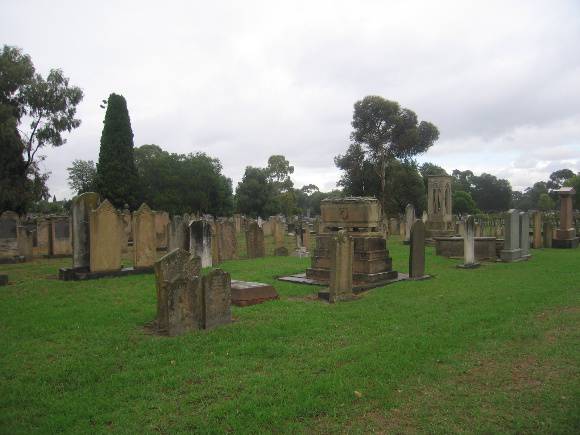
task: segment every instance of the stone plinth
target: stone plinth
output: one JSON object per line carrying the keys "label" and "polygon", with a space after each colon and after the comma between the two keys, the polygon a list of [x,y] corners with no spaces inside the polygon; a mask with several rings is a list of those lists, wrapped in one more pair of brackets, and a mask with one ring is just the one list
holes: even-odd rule
{"label": "stone plinth", "polygon": [[[321,210],[324,210],[323,217],[330,217],[332,221],[323,221],[322,225],[324,231],[316,236],[315,247],[311,256],[311,266],[306,272],[307,279],[328,283],[330,279],[331,261],[331,248],[332,240],[337,234],[340,229],[346,230],[354,246],[352,272],[354,285],[362,285],[397,279],[398,273],[392,270],[392,263],[383,233],[379,231],[381,224],[379,202],[373,198],[346,198],[344,199],[330,199],[321,201]],[[363,217],[368,217],[370,221],[363,221]]]}
{"label": "stone plinth", "polygon": [[233,280],[231,282],[231,300],[233,305],[240,306],[248,306],[262,303],[268,301],[278,299],[278,295],[274,287],[268,284]]}

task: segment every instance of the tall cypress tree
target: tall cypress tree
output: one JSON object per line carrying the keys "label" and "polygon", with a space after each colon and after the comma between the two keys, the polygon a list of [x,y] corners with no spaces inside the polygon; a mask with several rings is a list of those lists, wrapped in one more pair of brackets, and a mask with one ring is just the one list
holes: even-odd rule
{"label": "tall cypress tree", "polygon": [[100,150],[97,171],[96,182],[98,193],[119,208],[128,203],[132,209],[137,208],[140,198],[138,175],[134,160],[134,151],[133,136],[126,101],[123,96],[112,93],[108,98],[107,107],[100,144]]}

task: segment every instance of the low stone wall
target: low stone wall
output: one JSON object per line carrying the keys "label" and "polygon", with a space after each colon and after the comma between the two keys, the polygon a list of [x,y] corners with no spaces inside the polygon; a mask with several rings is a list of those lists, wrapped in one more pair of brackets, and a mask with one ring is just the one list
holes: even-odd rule
{"label": "low stone wall", "polygon": [[[452,258],[463,258],[464,254],[464,241],[462,237],[434,237],[436,255]],[[494,237],[475,237],[475,256],[476,260],[487,260],[494,261],[497,257],[497,250],[496,243],[497,239]]]}

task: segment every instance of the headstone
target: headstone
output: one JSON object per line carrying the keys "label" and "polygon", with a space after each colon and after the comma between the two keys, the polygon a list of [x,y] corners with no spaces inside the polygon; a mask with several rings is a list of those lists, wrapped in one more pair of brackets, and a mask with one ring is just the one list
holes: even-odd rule
{"label": "headstone", "polygon": [[156,237],[156,248],[162,250],[167,249],[168,243],[167,226],[170,221],[168,213],[164,211],[154,211],[154,221]]}
{"label": "headstone", "polygon": [[389,233],[393,235],[398,234],[399,234],[399,223],[397,219],[395,218],[390,218],[389,220],[389,224],[390,228],[389,229]]}
{"label": "headstone", "polygon": [[10,211],[5,211],[0,216],[0,258],[6,259],[10,259],[20,256],[18,242],[18,231],[17,229],[20,224],[19,217],[17,213]]}
{"label": "headstone", "polygon": [[504,214],[504,231],[505,235],[504,242],[504,247],[500,253],[500,258],[504,261],[509,262],[521,260],[520,235],[520,222],[519,211],[513,209]]}
{"label": "headstone", "polygon": [[124,253],[128,252],[128,247],[130,239],[132,242],[132,216],[127,204],[126,203],[122,212],[121,211],[122,229],[122,252]]}
{"label": "headstone", "polygon": [[179,215],[175,215],[171,220],[168,225],[168,251],[170,252],[176,249],[180,249],[189,250],[189,230],[188,223],[184,217]]}
{"label": "headstone", "polygon": [[402,219],[399,222],[399,236],[401,241],[403,241],[405,240],[406,230],[406,221]]}
{"label": "headstone", "polygon": [[264,236],[261,228],[259,227],[257,222],[253,222],[248,225],[246,232],[247,258],[255,258],[264,257],[265,255]]}
{"label": "headstone", "polygon": [[204,328],[204,303],[202,281],[200,275],[201,263],[199,257],[192,256],[186,251],[182,249],[176,249],[165,255],[155,263],[156,286],[157,292],[157,316],[156,323],[158,331],[163,334],[174,336],[182,334],[188,331]]}
{"label": "headstone", "polygon": [[191,222],[189,227],[190,239],[190,253],[201,258],[201,266],[204,268],[212,266],[212,236],[210,223],[204,220],[196,220]]}
{"label": "headstone", "polygon": [[289,254],[288,249],[284,246],[279,247],[275,248],[274,253],[275,256],[288,256]]}
{"label": "headstone", "polygon": [[90,213],[97,208],[100,202],[100,198],[98,194],[93,192],[86,192],[74,198],[71,205],[72,223],[73,266],[73,268],[88,268],[90,265]]}
{"label": "headstone", "polygon": [[573,187],[563,187],[557,191],[559,195],[560,203],[560,224],[552,243],[553,248],[574,248],[578,247],[580,240],[577,236],[574,224],[573,209],[573,199],[576,192]]}
{"label": "headstone", "polygon": [[330,257],[331,263],[329,293],[329,302],[333,303],[342,300],[351,298],[353,294],[353,276],[352,272],[353,268],[354,244],[352,239],[348,234],[346,230],[340,230],[332,240],[330,247]]}
{"label": "headstone", "polygon": [[231,279],[229,274],[220,269],[215,269],[203,278],[204,312],[204,328],[209,329],[224,324],[231,323]]}
{"label": "headstone", "polygon": [[416,220],[411,227],[410,242],[409,267],[409,277],[412,279],[417,279],[425,276],[425,225],[423,220]]}
{"label": "headstone", "polygon": [[134,267],[137,269],[153,267],[157,257],[157,253],[158,242],[156,230],[156,218],[154,213],[147,204],[143,203],[138,210],[133,213],[133,220],[132,224],[133,232],[133,241]]}
{"label": "headstone", "polygon": [[70,219],[67,217],[56,217],[51,219],[50,255],[59,256],[71,255],[72,251],[72,244],[70,226]]}
{"label": "headstone", "polygon": [[475,222],[473,216],[467,216],[465,220],[465,234],[463,239],[464,245],[464,264],[458,266],[464,268],[474,268],[479,266],[479,263],[476,262],[475,251]]}
{"label": "headstone", "polygon": [[405,237],[404,241],[408,243],[410,240],[410,233],[411,227],[413,224],[415,220],[415,210],[413,206],[414,205],[409,204],[406,206],[405,213]]}
{"label": "headstone", "polygon": [[90,272],[102,272],[117,271],[121,269],[121,219],[119,213],[107,199],[94,210],[90,211]]}
{"label": "headstone", "polygon": [[[51,231],[52,233],[51,223],[49,219],[42,218],[38,218],[36,224],[36,243],[33,252],[35,256],[47,256],[51,254]],[[72,250],[72,243],[71,248]]]}
{"label": "headstone", "polygon": [[310,250],[311,240],[310,230],[308,224],[303,225],[302,236],[302,246],[307,249],[305,250]]}
{"label": "headstone", "polygon": [[552,224],[550,221],[546,221],[543,225],[543,238],[542,242],[544,248],[552,248],[553,233],[553,229]]}
{"label": "headstone", "polygon": [[285,236],[284,223],[278,217],[278,220],[277,218],[273,227],[273,233],[274,237],[275,249],[281,248],[285,246]]}
{"label": "headstone", "polygon": [[542,248],[542,212],[536,211],[533,215],[533,242],[532,246],[534,249],[538,249]]}
{"label": "headstone", "polygon": [[422,215],[422,219],[423,223],[426,223],[428,219],[428,215],[427,211],[423,211]]}
{"label": "headstone", "polygon": [[224,261],[236,259],[237,245],[237,241],[235,227],[234,223],[230,221],[224,221],[220,222],[216,222],[216,226],[218,229],[217,234],[219,261]]}
{"label": "headstone", "polygon": [[520,212],[520,239],[521,259],[528,259],[530,256],[529,251],[530,247],[529,226],[529,214],[526,212]]}
{"label": "headstone", "polygon": [[27,226],[21,223],[17,228],[17,236],[18,252],[19,256],[27,260],[31,259],[33,255],[33,232],[29,230]]}
{"label": "headstone", "polygon": [[242,216],[239,214],[235,214],[233,215],[234,221],[234,223],[236,234],[239,234],[242,230]]}

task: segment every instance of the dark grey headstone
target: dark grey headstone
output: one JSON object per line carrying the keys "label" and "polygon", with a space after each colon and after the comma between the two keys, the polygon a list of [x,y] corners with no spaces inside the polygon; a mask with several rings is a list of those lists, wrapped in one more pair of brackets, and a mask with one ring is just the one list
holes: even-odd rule
{"label": "dark grey headstone", "polygon": [[410,234],[410,244],[409,267],[409,278],[422,278],[425,274],[425,225],[422,220],[418,219],[414,221],[411,227]]}

